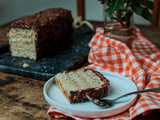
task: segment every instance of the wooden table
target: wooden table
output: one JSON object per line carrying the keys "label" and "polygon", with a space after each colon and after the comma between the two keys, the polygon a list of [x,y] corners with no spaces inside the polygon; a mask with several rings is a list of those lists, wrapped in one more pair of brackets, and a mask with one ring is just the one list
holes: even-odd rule
{"label": "wooden table", "polygon": [[[41,119],[48,120],[53,119],[55,118],[51,118],[47,115],[47,111],[50,106],[45,100],[43,96],[43,87],[46,81],[42,81],[34,79],[9,74],[0,72],[0,119],[3,120],[34,120]],[[149,39],[153,43],[158,47],[160,47],[160,27],[150,26],[142,26],[138,25],[138,26],[141,30],[143,35]],[[160,110],[155,110],[145,116],[140,115],[133,120],[156,120],[160,119]],[[0,47],[1,47],[8,44],[6,36],[6,32],[8,28],[8,24],[0,27]],[[92,22],[94,26],[95,27],[104,25],[101,23],[103,22]]]}

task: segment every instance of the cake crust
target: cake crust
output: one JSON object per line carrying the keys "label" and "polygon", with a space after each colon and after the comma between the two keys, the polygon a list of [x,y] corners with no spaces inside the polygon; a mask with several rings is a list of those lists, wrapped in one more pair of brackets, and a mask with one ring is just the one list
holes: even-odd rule
{"label": "cake crust", "polygon": [[[65,86],[64,84],[66,83],[62,83],[61,80],[59,80],[57,76],[55,76],[54,81],[54,82],[61,91],[63,94],[68,100],[71,104],[74,103],[81,103],[89,100],[88,99],[86,96],[87,95],[88,95],[93,98],[102,98],[108,95],[109,91],[110,84],[108,79],[104,77],[102,73],[89,69],[85,68],[81,68],[83,69],[79,69],[74,71],[66,71],[64,72],[59,74],[64,74],[68,75],[68,73],[72,72],[74,73],[81,70],[85,72],[84,73],[87,71],[91,71],[99,78],[101,78],[98,80],[102,80],[98,82],[102,82],[101,84],[96,87],[89,87],[84,89],[80,89],[67,91],[64,87]],[[70,84],[72,84],[71,82]]]}

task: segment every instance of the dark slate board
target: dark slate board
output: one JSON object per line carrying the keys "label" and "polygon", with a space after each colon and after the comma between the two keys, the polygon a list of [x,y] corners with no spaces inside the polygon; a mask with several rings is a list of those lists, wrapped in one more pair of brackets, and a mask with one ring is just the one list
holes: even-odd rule
{"label": "dark slate board", "polygon": [[[52,56],[45,59],[37,60],[38,61],[23,58],[17,57],[13,57],[6,55],[7,51],[6,51],[2,54],[0,54],[0,71],[2,72],[14,74],[26,77],[33,78],[40,80],[47,80],[52,77],[57,73],[61,72],[65,70],[71,70],[75,69],[80,66],[83,62],[87,61],[87,56],[90,49],[89,48],[88,44],[92,37],[93,36],[91,31],[88,27],[84,26],[83,28],[75,29],[74,30],[74,34],[71,38],[71,42],[70,43],[67,47],[56,54]],[[26,68],[23,67],[23,64],[26,63],[30,65]]]}

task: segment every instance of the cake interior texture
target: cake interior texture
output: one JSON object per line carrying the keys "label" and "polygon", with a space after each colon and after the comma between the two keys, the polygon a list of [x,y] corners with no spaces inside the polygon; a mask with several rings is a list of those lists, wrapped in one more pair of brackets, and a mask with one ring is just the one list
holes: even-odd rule
{"label": "cake interior texture", "polygon": [[67,44],[72,39],[70,39],[73,34],[73,25],[72,27],[73,19],[71,13],[69,10],[61,8],[50,8],[29,16],[27,16],[11,23],[10,27],[9,28],[8,35],[10,50],[12,56],[23,57],[36,60],[43,57],[47,57],[54,54],[58,51],[62,49],[64,49]]}
{"label": "cake interior texture", "polygon": [[36,54],[36,39],[37,41],[36,35],[37,33],[33,30],[18,28],[11,28],[9,32],[9,35],[8,33],[10,40],[9,38],[10,49],[13,57],[14,56],[28,58],[33,59],[35,60],[37,55]]}
{"label": "cake interior texture", "polygon": [[70,103],[75,103],[88,101],[88,98],[87,100],[86,95],[90,95],[88,96],[95,98],[100,98],[104,97],[108,94],[109,84],[109,80],[108,80],[100,73],[99,72],[88,69],[79,69],[75,71],[73,71],[60,73],[55,76],[55,83],[62,92],[65,97],[67,98]]}

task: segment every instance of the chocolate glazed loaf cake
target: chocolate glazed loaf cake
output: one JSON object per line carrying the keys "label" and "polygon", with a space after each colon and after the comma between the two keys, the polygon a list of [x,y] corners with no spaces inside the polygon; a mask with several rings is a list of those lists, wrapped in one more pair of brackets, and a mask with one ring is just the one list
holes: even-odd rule
{"label": "chocolate glazed loaf cake", "polygon": [[64,47],[66,43],[68,43],[73,33],[73,29],[72,25],[73,19],[71,15],[71,11],[61,8],[51,8],[53,9],[48,9],[37,13],[33,15],[25,17],[12,23],[9,28],[8,36],[9,38],[10,51],[12,56],[24,57],[27,58],[36,60],[38,58],[45,57],[51,54],[55,53]]}
{"label": "chocolate glazed loaf cake", "polygon": [[61,91],[66,98],[67,98],[70,103],[79,103],[83,102],[88,101],[86,95],[88,95],[93,98],[100,98],[104,97],[108,94],[109,90],[109,88],[110,84],[108,79],[104,77],[101,73],[93,70],[87,69],[79,69],[75,71],[71,71],[69,72],[65,71],[61,73],[58,73],[54,78],[55,81],[54,81],[57,86]]}

